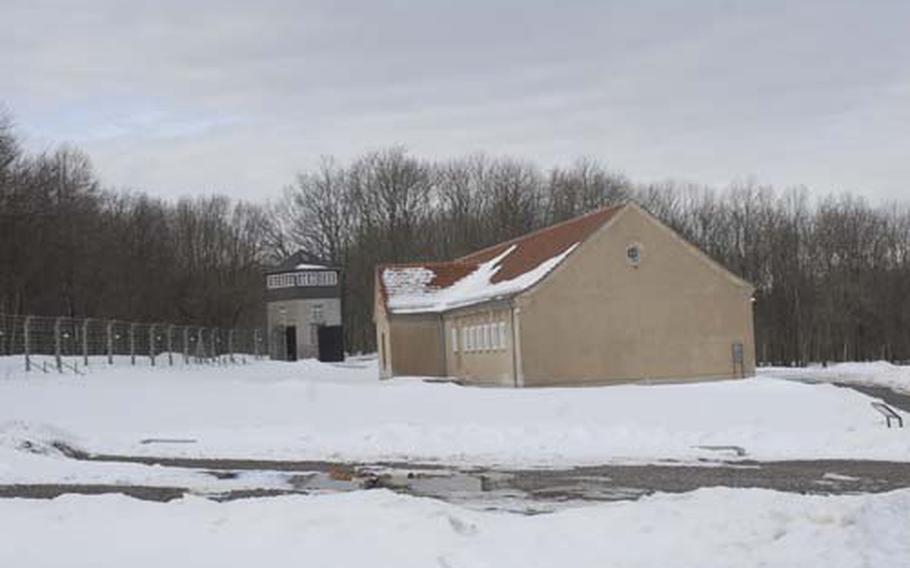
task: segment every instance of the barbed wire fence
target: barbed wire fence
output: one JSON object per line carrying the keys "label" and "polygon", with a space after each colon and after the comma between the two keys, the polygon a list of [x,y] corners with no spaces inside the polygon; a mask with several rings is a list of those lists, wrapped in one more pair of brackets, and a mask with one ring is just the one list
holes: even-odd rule
{"label": "barbed wire fence", "polygon": [[80,318],[6,315],[0,314],[0,357],[21,357],[25,372],[30,372],[82,374],[93,365],[110,365],[126,363],[131,365],[166,366],[198,364],[218,365],[245,364],[250,359],[264,359],[269,355],[267,334],[259,329],[213,328],[213,327],[131,322],[94,318]]}

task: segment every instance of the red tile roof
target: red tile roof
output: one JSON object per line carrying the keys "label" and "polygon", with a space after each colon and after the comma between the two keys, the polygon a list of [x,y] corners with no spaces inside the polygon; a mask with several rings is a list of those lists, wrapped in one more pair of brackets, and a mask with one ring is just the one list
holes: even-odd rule
{"label": "red tile roof", "polygon": [[479,264],[491,260],[503,252],[509,247],[515,245],[516,249],[503,259],[500,270],[493,276],[492,283],[512,279],[531,270],[546,260],[554,257],[564,251],[573,244],[582,242],[608,221],[623,206],[615,206],[597,210],[588,214],[577,217],[475,252],[457,259],[456,262]]}
{"label": "red tile roof", "polygon": [[[547,261],[563,255],[573,246],[584,241],[614,216],[624,206],[620,205],[606,208],[550,226],[516,238],[475,252],[449,262],[436,262],[381,265],[377,267],[381,298],[384,304],[388,305],[389,297],[411,294],[430,294],[446,289],[475,272],[482,265],[502,255],[512,248],[499,262],[489,281],[490,285],[513,280],[527,274]],[[480,294],[474,304],[491,299]]]}

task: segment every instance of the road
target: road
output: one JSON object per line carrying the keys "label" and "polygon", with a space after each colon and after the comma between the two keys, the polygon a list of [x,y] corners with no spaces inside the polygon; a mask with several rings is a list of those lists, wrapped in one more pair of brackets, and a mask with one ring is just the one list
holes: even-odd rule
{"label": "road", "polygon": [[[503,509],[529,513],[544,512],[580,501],[633,500],[655,492],[685,492],[705,487],[763,488],[802,494],[839,494],[865,492],[881,492],[910,487],[910,462],[831,460],[759,462],[754,461],[714,462],[699,464],[665,463],[634,465],[611,464],[565,469],[514,469],[458,468],[400,463],[363,463],[163,458],[132,456],[96,456],[74,455],[73,459],[110,462],[123,462],[184,468],[211,475],[214,481],[234,478],[242,472],[259,471],[282,472],[286,487],[217,492],[210,495],[212,499],[223,500],[303,493],[348,491],[375,488],[385,488],[408,494],[431,497],[485,509]],[[189,492],[187,488],[139,486],[18,484],[0,486],[0,497],[50,498],[69,493],[88,494],[119,493],[146,500],[167,501],[178,498]]]}
{"label": "road", "polygon": [[867,386],[858,384],[838,383],[833,383],[837,386],[852,389],[868,396],[882,400],[893,407],[904,411],[910,413],[910,394],[895,391],[886,387]]}

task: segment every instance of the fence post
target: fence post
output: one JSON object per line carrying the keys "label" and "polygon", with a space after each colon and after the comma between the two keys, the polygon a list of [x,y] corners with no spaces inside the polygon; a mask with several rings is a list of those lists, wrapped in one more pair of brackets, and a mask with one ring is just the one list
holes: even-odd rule
{"label": "fence post", "polygon": [[151,324],[149,327],[148,342],[148,355],[150,358],[150,363],[153,368],[155,365],[155,324]]}
{"label": "fence post", "polygon": [[197,328],[197,343],[196,350],[197,362],[201,363],[204,358],[205,354],[203,340],[204,339],[203,332],[203,328]]}
{"label": "fence post", "polygon": [[216,329],[212,327],[211,332],[211,336],[210,340],[211,348],[211,355],[213,362],[217,362],[216,341]]}
{"label": "fence post", "polygon": [[89,364],[88,333],[90,318],[86,318],[83,322],[82,329],[82,341],[83,361],[86,368]]}
{"label": "fence post", "polygon": [[135,332],[136,324],[131,322],[129,330],[130,355],[131,365],[135,365]]}
{"label": "fence post", "polygon": [[58,372],[62,373],[63,371],[61,349],[61,338],[60,327],[62,318],[57,317],[54,322],[53,332],[54,336],[54,348],[56,364]]}
{"label": "fence post", "polygon": [[183,326],[183,343],[184,365],[189,363],[189,326]]}
{"label": "fence post", "polygon": [[174,325],[170,324],[172,325],[168,325],[167,332],[167,340],[168,362],[169,366],[173,366],[173,350],[172,341],[173,331]]}
{"label": "fence post", "polygon": [[112,335],[113,321],[108,321],[106,325],[106,334],[107,356],[109,365],[113,365],[113,333]]}
{"label": "fence post", "polygon": [[227,350],[228,348],[229,360],[231,364],[235,363],[233,344],[234,329],[233,328],[228,331],[228,343]]}
{"label": "fence post", "polygon": [[26,372],[30,372],[31,368],[30,351],[30,325],[32,316],[26,316],[24,320],[23,327],[24,355],[25,353],[25,366]]}
{"label": "fence post", "polygon": [[257,327],[254,331],[254,335],[253,339],[254,343],[253,350],[254,358],[259,360],[260,346],[260,339],[259,330]]}

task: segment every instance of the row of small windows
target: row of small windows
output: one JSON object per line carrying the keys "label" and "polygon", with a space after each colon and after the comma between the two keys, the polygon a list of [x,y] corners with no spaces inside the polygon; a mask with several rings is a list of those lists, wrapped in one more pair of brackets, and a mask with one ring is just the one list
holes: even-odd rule
{"label": "row of small windows", "polygon": [[338,281],[337,273],[333,271],[322,271],[320,272],[303,272],[276,274],[267,276],[267,288],[272,289],[301,287],[336,286]]}
{"label": "row of small windows", "polygon": [[507,346],[507,337],[506,324],[502,322],[454,328],[452,336],[452,346],[453,352],[471,352],[504,350]]}

